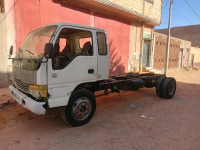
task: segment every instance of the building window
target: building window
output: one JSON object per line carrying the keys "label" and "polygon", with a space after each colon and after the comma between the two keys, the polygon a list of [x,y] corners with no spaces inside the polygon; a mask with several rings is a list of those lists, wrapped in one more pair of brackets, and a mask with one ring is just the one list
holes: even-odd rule
{"label": "building window", "polygon": [[0,13],[4,13],[5,11],[4,4],[4,0],[0,0]]}
{"label": "building window", "polygon": [[154,4],[154,0],[146,0],[146,2],[148,2],[152,4]]}

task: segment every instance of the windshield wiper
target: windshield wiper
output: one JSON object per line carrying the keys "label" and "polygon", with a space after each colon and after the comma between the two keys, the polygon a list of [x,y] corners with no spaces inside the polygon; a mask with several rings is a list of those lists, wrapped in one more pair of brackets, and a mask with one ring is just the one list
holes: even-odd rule
{"label": "windshield wiper", "polygon": [[28,50],[24,50],[33,55],[35,55],[35,54]]}
{"label": "windshield wiper", "polygon": [[[26,51],[30,54],[31,54],[30,56],[29,54],[30,57],[36,64],[38,62],[36,58],[34,57],[33,56],[35,55],[34,53],[28,50],[24,50]],[[32,57],[31,55],[32,55],[33,55]]]}

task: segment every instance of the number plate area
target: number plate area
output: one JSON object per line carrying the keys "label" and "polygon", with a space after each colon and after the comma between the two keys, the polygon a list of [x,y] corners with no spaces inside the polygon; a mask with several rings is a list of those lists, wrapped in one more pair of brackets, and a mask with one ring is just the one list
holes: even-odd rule
{"label": "number plate area", "polygon": [[16,92],[16,93],[12,90],[10,90],[11,94],[16,101],[20,104],[22,104],[22,97],[19,96],[19,93]]}

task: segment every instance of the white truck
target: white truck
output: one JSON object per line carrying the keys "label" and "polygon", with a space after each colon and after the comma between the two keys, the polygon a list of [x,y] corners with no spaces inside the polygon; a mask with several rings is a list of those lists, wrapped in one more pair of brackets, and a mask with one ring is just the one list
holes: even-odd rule
{"label": "white truck", "polygon": [[[44,115],[48,108],[62,107],[61,112],[64,121],[73,126],[80,126],[89,122],[95,113],[96,105],[96,97],[126,90],[137,90],[144,87],[151,88],[156,87],[157,96],[169,99],[174,96],[176,89],[176,82],[174,78],[167,77],[164,75],[159,75],[150,73],[146,74],[129,73],[119,76],[115,76],[109,75],[110,64],[109,63],[109,47],[106,33],[103,29],[67,23],[56,23],[36,29],[29,33],[17,52],[15,58],[11,58],[13,50],[11,47],[9,59],[12,59],[13,67],[13,85],[9,86],[10,92],[14,99],[20,104],[31,111],[36,114]],[[101,95],[94,94],[98,91],[103,91]]]}

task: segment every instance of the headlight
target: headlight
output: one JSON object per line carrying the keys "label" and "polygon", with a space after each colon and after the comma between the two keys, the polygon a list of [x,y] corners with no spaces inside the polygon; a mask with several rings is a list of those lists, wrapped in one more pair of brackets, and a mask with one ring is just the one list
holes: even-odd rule
{"label": "headlight", "polygon": [[29,94],[30,94],[35,97],[38,98],[43,97],[47,97],[47,86],[45,85],[29,85]]}

